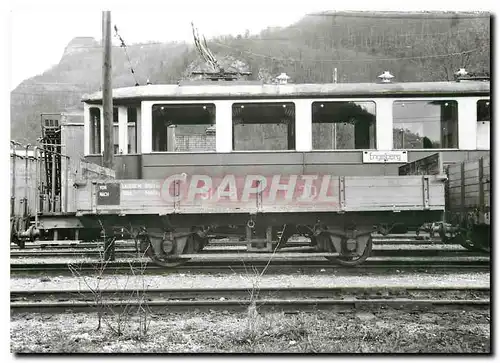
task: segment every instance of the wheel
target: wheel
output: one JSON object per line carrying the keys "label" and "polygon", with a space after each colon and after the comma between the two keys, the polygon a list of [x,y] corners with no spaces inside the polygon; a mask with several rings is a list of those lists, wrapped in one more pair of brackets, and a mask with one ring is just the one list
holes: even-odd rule
{"label": "wheel", "polygon": [[490,230],[489,226],[475,226],[470,230],[465,233],[460,233],[456,235],[456,236],[449,240],[449,243],[458,244],[470,251],[477,252],[490,253]]}
{"label": "wheel", "polygon": [[357,238],[366,238],[366,244],[362,252],[357,251],[353,253],[348,254],[343,251],[339,251],[340,255],[337,257],[327,257],[328,260],[335,263],[345,266],[356,266],[361,264],[366,261],[367,258],[371,255],[372,249],[372,239],[371,235],[368,235]]}
{"label": "wheel", "polygon": [[472,241],[467,239],[461,238],[461,242],[459,244],[463,247],[470,251],[475,252],[482,252],[482,249],[476,247]]}
{"label": "wheel", "polygon": [[486,225],[479,226],[474,226],[468,235],[474,246],[476,248],[480,251],[487,253],[490,253],[491,248],[490,239],[490,227]]}
{"label": "wheel", "polygon": [[466,238],[463,234],[457,234],[456,236],[448,240],[449,245],[450,244],[456,244],[460,245],[469,251],[474,252],[480,252],[481,250],[477,248],[471,240]]}
{"label": "wheel", "polygon": [[24,243],[20,243],[22,242],[18,237],[18,224],[15,219],[11,217],[10,222],[10,228],[11,226],[10,233],[10,239],[11,243],[13,243],[17,244],[19,248],[24,249]]}
{"label": "wheel", "polygon": [[180,266],[186,263],[190,259],[172,259],[158,260],[156,259],[152,261],[157,265],[162,267],[173,268]]}
{"label": "wheel", "polygon": [[150,238],[146,235],[142,235],[137,237],[140,243],[140,251],[147,255],[154,264],[161,267],[174,268],[182,265],[186,263],[189,259],[184,259],[178,258],[174,259],[170,259],[167,257],[158,258],[161,257],[156,255],[152,246]]}

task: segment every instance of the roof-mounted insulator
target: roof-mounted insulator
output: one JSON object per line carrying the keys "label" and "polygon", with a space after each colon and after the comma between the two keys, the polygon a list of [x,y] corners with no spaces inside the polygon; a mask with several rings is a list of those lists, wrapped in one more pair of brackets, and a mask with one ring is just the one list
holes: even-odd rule
{"label": "roof-mounted insulator", "polygon": [[462,77],[467,75],[469,73],[464,69],[466,68],[461,68],[454,74],[458,77]]}
{"label": "roof-mounted insulator", "polygon": [[458,82],[467,80],[474,81],[489,81],[489,74],[479,74],[475,72],[466,72],[465,68],[461,68],[456,72],[454,74],[455,80]]}
{"label": "roof-mounted insulator", "polygon": [[151,85],[152,84],[148,78],[146,84],[149,85]]}
{"label": "roof-mounted insulator", "polygon": [[290,77],[285,73],[281,73],[280,75],[275,78],[276,82],[279,84],[287,84]]}
{"label": "roof-mounted insulator", "polygon": [[384,83],[390,83],[392,79],[394,76],[388,71],[383,71],[385,72],[377,77],[380,78],[383,84]]}

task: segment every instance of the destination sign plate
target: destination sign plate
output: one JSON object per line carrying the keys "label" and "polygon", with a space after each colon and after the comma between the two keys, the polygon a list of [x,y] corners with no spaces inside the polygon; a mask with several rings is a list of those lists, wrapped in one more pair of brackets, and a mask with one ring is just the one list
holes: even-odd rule
{"label": "destination sign plate", "polygon": [[408,163],[408,155],[407,151],[396,150],[392,150],[388,151],[363,151],[363,163]]}

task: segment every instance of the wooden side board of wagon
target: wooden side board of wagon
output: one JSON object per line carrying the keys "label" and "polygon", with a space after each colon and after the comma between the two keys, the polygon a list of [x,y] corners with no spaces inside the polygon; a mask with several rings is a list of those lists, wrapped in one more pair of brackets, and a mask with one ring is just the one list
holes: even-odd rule
{"label": "wooden side board of wagon", "polygon": [[442,175],[368,176],[340,176],[312,174],[304,175],[248,175],[244,176],[226,175],[222,176],[177,174],[162,180],[121,180],[95,181],[78,187],[76,197],[78,215],[101,214],[133,215],[204,214],[237,214],[280,213],[288,214],[309,212],[322,213],[377,212],[393,212],[431,210],[444,211],[445,202],[444,193],[444,179]]}

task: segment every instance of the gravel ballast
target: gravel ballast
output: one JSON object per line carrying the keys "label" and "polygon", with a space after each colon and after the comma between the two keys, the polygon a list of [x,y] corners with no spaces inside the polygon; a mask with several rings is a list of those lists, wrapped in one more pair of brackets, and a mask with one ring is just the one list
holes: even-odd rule
{"label": "gravel ballast", "polygon": [[252,272],[247,273],[201,274],[174,273],[169,275],[111,275],[78,277],[66,276],[28,277],[11,277],[10,290],[41,290],[86,289],[97,285],[101,288],[189,288],[229,288],[234,287],[253,288],[256,284],[260,287],[329,287],[340,287],[347,286],[362,287],[366,286],[397,287],[426,286],[434,287],[443,286],[467,286],[490,287],[490,273],[486,272],[462,273],[403,273],[395,275],[377,276],[337,276],[331,273],[308,275],[299,273],[295,274],[269,275],[258,276]]}
{"label": "gravel ballast", "polygon": [[173,313],[147,317],[150,323],[145,332],[140,330],[140,321],[138,315],[126,320],[123,316],[107,316],[100,329],[96,330],[98,321],[96,314],[29,314],[14,317],[11,323],[11,351],[19,353],[215,353],[419,353],[490,353],[490,324],[489,312],[465,312],[425,313],[392,311],[355,312],[346,313],[324,312],[290,314],[278,313],[260,314],[252,310],[244,313],[214,312],[210,313],[194,312],[179,314]]}

